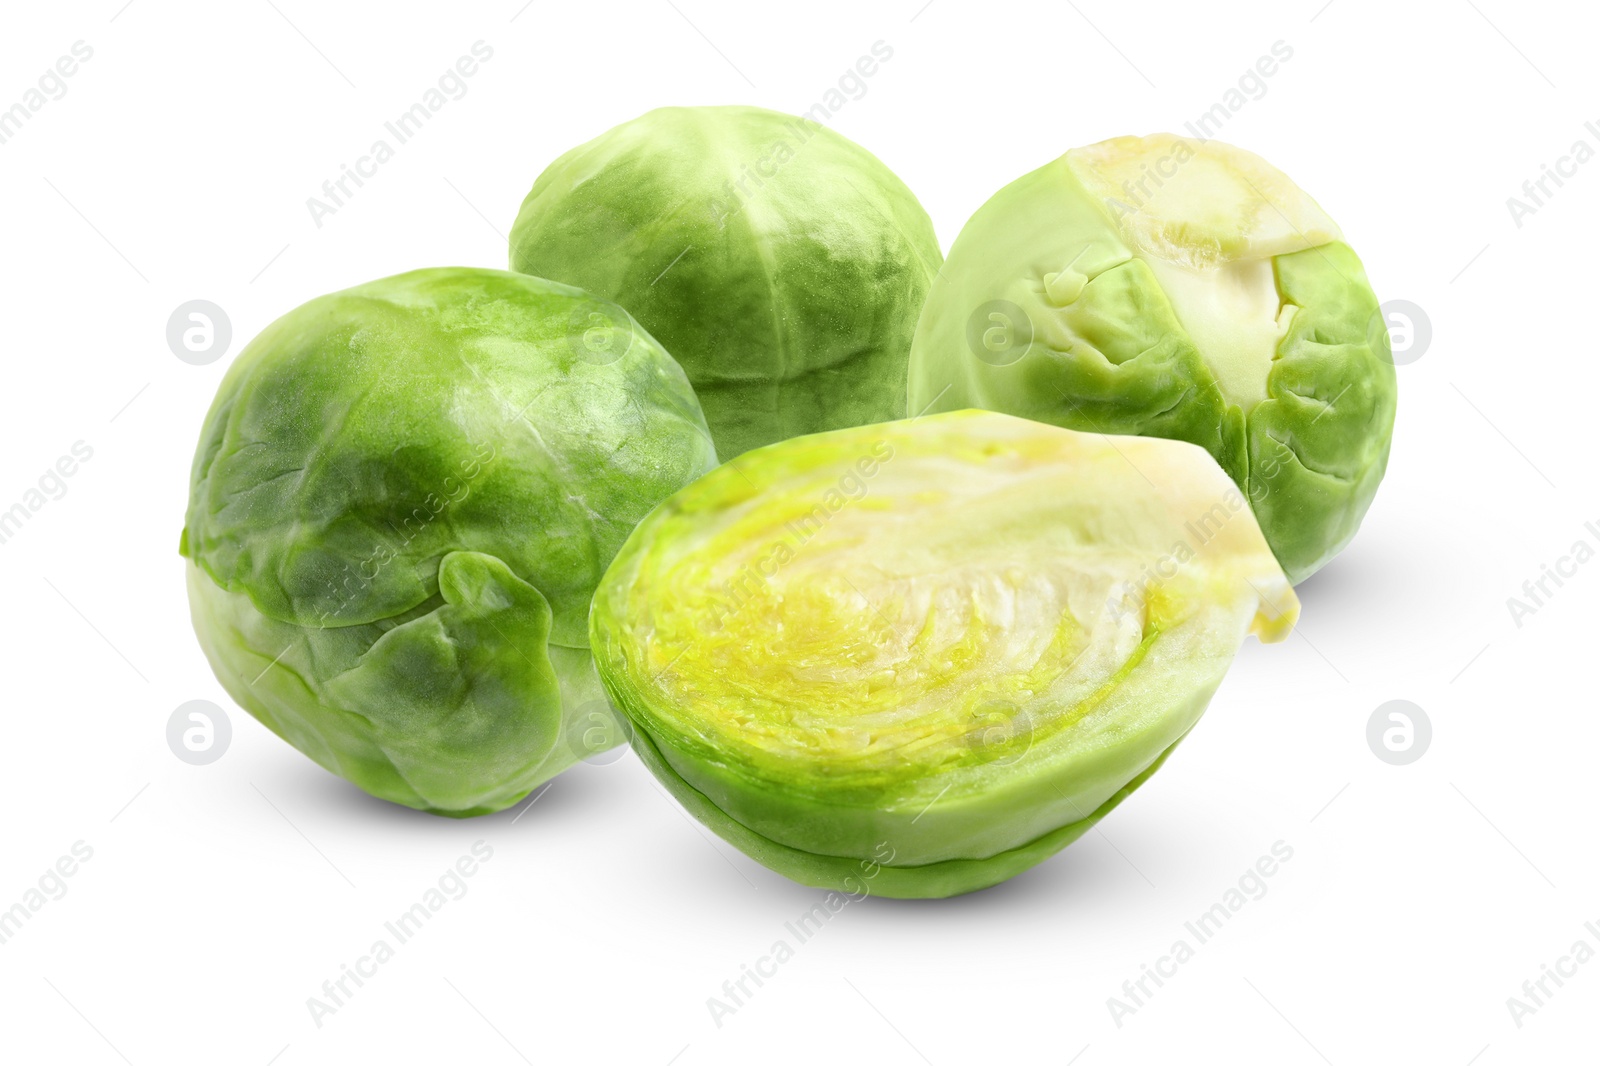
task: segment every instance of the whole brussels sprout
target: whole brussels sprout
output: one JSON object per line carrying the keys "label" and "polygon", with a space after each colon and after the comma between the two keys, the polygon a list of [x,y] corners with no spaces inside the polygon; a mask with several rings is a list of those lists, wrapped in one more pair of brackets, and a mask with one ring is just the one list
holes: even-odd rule
{"label": "whole brussels sprout", "polygon": [[1281,640],[1299,615],[1297,601],[1240,492],[1202,449],[1183,442],[1079,433],[995,413],[966,411],[800,438],[761,449],[679,491],[639,524],[600,583],[591,617],[592,644],[604,686],[635,727],[634,750],[688,809],[725,839],[767,866],[808,885],[898,897],[944,897],[996,884],[1045,859],[1081,835],[1147,778],[1196,723],[1247,632]]}
{"label": "whole brussels sprout", "polygon": [[240,705],[316,762],[384,799],[441,814],[472,816],[507,807],[596,746],[592,717],[607,709],[588,649],[586,620],[593,588],[633,525],[661,500],[716,464],[703,417],[682,370],[621,308],[564,285],[502,271],[446,268],[414,271],[312,300],[269,325],[229,368],[206,420],[194,461],[183,542],[195,630],[218,679]]}
{"label": "whole brussels sprout", "polygon": [[625,306],[680,362],[697,392],[720,455],[725,461],[757,446],[807,433],[904,417],[906,365],[913,331],[941,255],[929,217],[908,188],[869,151],[815,122],[750,106],[656,109],[564,154],[541,174],[521,207],[509,240],[511,268],[580,286]]}
{"label": "whole brussels sprout", "polygon": [[1158,135],[1120,138],[1075,150],[1001,189],[963,228],[926,304],[910,357],[909,400],[912,411],[983,407],[1083,430],[1175,438],[1204,446],[1247,494],[1268,542],[1296,584],[1332,559],[1354,535],[1386,469],[1397,391],[1387,331],[1359,260],[1322,209],[1281,172],[1255,155],[1222,143]]}

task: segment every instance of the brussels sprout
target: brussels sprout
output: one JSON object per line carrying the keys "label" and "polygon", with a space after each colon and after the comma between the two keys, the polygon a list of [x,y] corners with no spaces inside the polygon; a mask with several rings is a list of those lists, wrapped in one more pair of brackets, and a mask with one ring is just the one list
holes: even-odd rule
{"label": "brussels sprout", "polygon": [[812,121],[749,106],[656,109],[564,154],[540,175],[522,206],[509,240],[511,268],[577,285],[624,305],[681,363],[698,394],[722,459],[796,435],[904,417],[906,365],[913,331],[941,255],[930,220],[910,190],[867,150]]}
{"label": "brussels sprout", "polygon": [[636,528],[599,585],[590,634],[602,681],[635,728],[633,747],[688,810],[751,857],[804,884],[897,897],[938,897],[989,887],[1041,861],[1076,839],[1148,777],[1199,718],[1247,631],[1281,640],[1298,616],[1298,603],[1240,492],[1202,449],[1184,442],[1080,433],[994,413],[967,411],[799,438],[754,452],[675,494]]}
{"label": "brussels sprout", "polygon": [[1321,208],[1282,173],[1251,153],[1217,142],[1159,136],[1119,138],[1073,151],[1001,189],[963,228],[925,307],[910,357],[909,402],[912,411],[984,407],[1081,430],[1175,438],[1204,446],[1245,492],[1278,561],[1297,584],[1327,562],[1353,537],[1385,471],[1397,398],[1388,334],[1360,262]]}
{"label": "brussels sprout", "polygon": [[593,588],[635,523],[660,501],[716,464],[703,416],[680,368],[621,308],[564,285],[501,271],[450,268],[414,271],[315,299],[267,326],[230,368],[207,417],[195,457],[183,542],[195,632],[221,683],[241,706],[315,761],[383,799],[442,814],[472,816],[504,808],[588,752],[595,734],[585,716],[606,706],[588,649],[586,619]]}

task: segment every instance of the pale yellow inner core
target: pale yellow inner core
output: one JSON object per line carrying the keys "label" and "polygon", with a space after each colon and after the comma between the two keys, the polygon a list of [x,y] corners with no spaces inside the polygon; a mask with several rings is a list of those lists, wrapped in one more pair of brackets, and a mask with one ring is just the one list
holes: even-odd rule
{"label": "pale yellow inner core", "polygon": [[[1031,461],[1025,450],[978,465],[955,458],[896,457],[842,491],[837,471],[816,472],[736,508],[701,542],[677,552],[655,579],[667,586],[653,593],[648,665],[671,705],[692,707],[697,720],[750,747],[780,756],[822,754],[842,771],[914,761],[928,764],[1010,757],[1093,702],[1137,653],[1150,628],[1160,625],[1174,587],[1155,580],[1148,566],[1158,543],[1171,544],[1173,524],[1156,500],[1140,500],[1127,482],[1140,476],[1112,449],[1076,467]],[[1084,502],[1111,482],[1128,498],[1114,508]]]}
{"label": "pale yellow inner core", "polygon": [[1104,206],[1132,252],[1148,264],[1165,291],[1180,322],[1215,375],[1224,397],[1248,411],[1266,396],[1266,382],[1279,342],[1289,327],[1294,307],[1281,306],[1272,267],[1273,257],[1341,239],[1338,228],[1319,206],[1284,174],[1258,156],[1224,143],[1160,135],[1117,138],[1067,153],[1068,166],[1093,197]]}

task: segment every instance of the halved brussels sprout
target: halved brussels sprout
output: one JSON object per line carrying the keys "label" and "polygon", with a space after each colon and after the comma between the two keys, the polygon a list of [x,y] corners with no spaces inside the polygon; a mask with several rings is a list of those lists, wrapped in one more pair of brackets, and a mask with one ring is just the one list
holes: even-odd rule
{"label": "halved brussels sprout", "polygon": [[1218,142],[1158,135],[1119,138],[1076,150],[1001,189],[963,228],[926,304],[910,357],[909,402],[912,411],[984,407],[1077,429],[1184,439],[1207,449],[1246,493],[1281,566],[1297,584],[1336,555],[1353,536],[1386,470],[1397,392],[1387,330],[1360,262],[1321,208],[1281,172],[1252,153]]}
{"label": "halved brussels sprout", "polygon": [[570,287],[503,271],[443,268],[414,271],[315,299],[267,326],[230,368],[207,417],[194,461],[183,543],[195,631],[221,683],[241,706],[317,762],[383,799],[442,814],[471,815],[502,809],[598,746],[589,716],[606,706],[588,648],[586,621],[592,590],[634,524],[661,500],[716,464],[703,416],[681,369],[622,309]]}
{"label": "halved brussels sprout", "polygon": [[510,267],[579,286],[625,306],[681,362],[702,404],[719,453],[726,460],[755,447],[797,435],[904,417],[906,369],[911,340],[931,279],[943,259],[929,218],[910,190],[868,150],[813,121],[749,106],[656,109],[566,153],[538,176],[510,232]]}
{"label": "halved brussels sprout", "polygon": [[753,452],[672,496],[636,528],[597,589],[590,632],[602,681],[635,727],[634,750],[692,813],[751,857],[804,884],[899,897],[939,897],[990,886],[1032,866],[1077,838],[1148,777],[1199,718],[1247,631],[1281,640],[1299,614],[1297,601],[1240,492],[1202,449],[1183,442],[1079,433],[995,413],[967,411],[799,438]]}

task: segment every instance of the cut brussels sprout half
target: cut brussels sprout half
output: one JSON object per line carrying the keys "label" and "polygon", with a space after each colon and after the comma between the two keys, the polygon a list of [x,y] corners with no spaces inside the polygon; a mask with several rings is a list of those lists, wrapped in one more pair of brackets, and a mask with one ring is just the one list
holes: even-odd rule
{"label": "cut brussels sprout half", "polygon": [[441,814],[472,815],[502,809],[580,758],[624,740],[621,728],[598,743],[592,715],[607,706],[589,652],[586,621],[592,590],[634,524],[661,500],[716,464],[696,398],[677,364],[617,306],[567,286],[503,271],[443,267],[400,275],[315,299],[269,325],[230,367],[206,420],[194,461],[183,543],[195,632],[221,683],[242,707],[321,765],[384,799]]}
{"label": "cut brussels sprout half", "polygon": [[596,661],[606,689],[635,726],[635,748],[661,781],[701,820],[753,858],[804,884],[899,897],[943,897],[993,885],[1041,861],[1078,837],[1143,781],[1196,722],[1247,632],[1281,640],[1299,614],[1297,601],[1240,492],[1202,449],[1183,442],[1081,433],[990,412],[966,411],[797,438],[747,454],[674,495],[636,528],[597,589],[590,625]]}
{"label": "cut brussels sprout half", "polygon": [[1246,493],[1269,543],[1295,583],[1328,562],[1353,537],[1386,469],[1397,393],[1387,331],[1360,262],[1324,211],[1280,171],[1249,152],[1219,142],[1160,136],[1119,138],[1076,150],[1001,189],[963,228],[925,306],[910,359],[910,410],[984,407],[1081,430],[1185,439],[1207,449]]}
{"label": "cut brussels sprout half", "polygon": [[510,236],[510,266],[517,270],[580,286],[625,306],[682,364],[700,399],[720,456],[726,460],[758,446],[798,435],[905,417],[906,362],[924,298],[942,258],[930,219],[910,190],[873,153],[814,121],[750,106],[657,108],[566,153],[540,174],[520,209]]}

